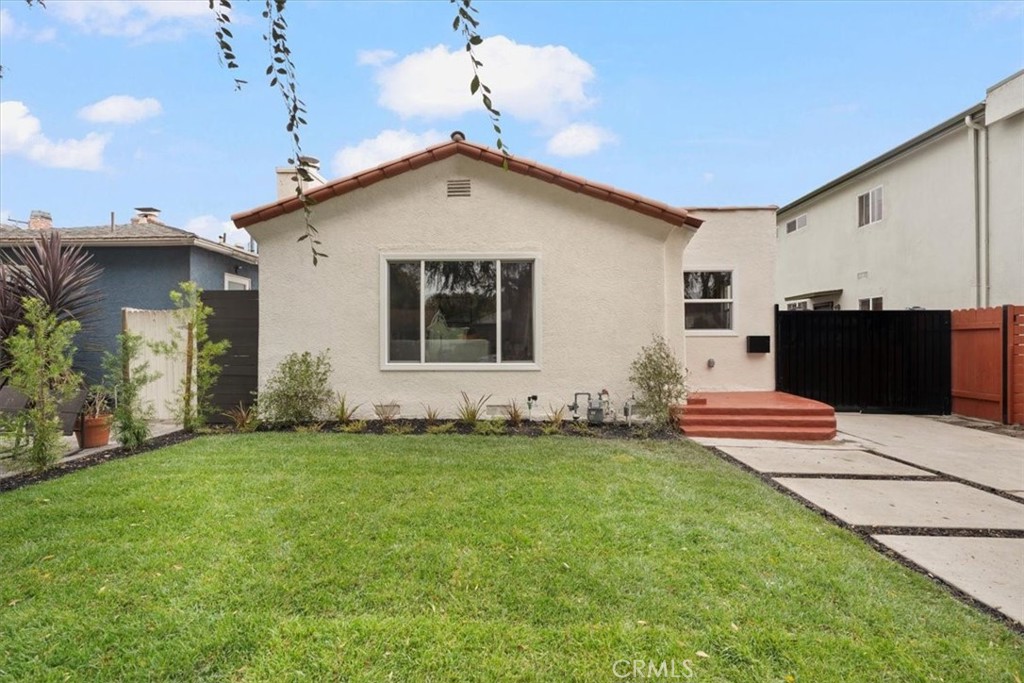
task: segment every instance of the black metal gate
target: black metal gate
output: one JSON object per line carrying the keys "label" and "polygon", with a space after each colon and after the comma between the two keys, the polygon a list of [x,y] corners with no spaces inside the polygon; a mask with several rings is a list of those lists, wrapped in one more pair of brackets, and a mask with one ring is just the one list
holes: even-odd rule
{"label": "black metal gate", "polygon": [[841,411],[923,414],[949,414],[951,406],[951,311],[910,310],[900,311],[780,311],[776,306],[776,385],[778,390],[824,402]]}
{"label": "black metal gate", "polygon": [[258,291],[203,291],[202,300],[215,311],[208,321],[208,333],[212,341],[229,339],[231,346],[227,353],[216,361],[223,367],[213,391],[212,402],[214,409],[209,421],[216,423],[229,421],[222,413],[236,407],[241,403],[246,406],[252,405],[257,388],[259,308]]}

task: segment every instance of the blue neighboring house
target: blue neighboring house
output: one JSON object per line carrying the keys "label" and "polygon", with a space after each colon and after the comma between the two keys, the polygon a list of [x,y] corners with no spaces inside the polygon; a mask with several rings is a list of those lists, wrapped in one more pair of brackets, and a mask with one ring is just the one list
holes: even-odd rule
{"label": "blue neighboring house", "polygon": [[209,240],[160,222],[155,209],[140,209],[130,223],[97,227],[53,228],[47,213],[34,212],[27,229],[0,223],[0,252],[9,252],[15,246],[31,244],[35,234],[42,230],[57,230],[65,244],[80,246],[104,270],[99,282],[104,298],[89,330],[80,335],[75,365],[85,373],[88,381],[97,381],[101,375],[102,352],[113,348],[116,336],[122,331],[122,308],[167,309],[172,307],[168,294],[182,281],[194,280],[205,290],[258,289],[258,255],[248,249]]}

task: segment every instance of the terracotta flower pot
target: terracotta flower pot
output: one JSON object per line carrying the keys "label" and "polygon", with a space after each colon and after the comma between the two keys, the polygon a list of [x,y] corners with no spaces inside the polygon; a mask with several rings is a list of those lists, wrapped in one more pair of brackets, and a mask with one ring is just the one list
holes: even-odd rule
{"label": "terracotta flower pot", "polygon": [[83,419],[81,443],[83,448],[92,448],[106,445],[109,443],[112,420],[112,415],[106,414],[97,417],[91,416],[85,416]]}

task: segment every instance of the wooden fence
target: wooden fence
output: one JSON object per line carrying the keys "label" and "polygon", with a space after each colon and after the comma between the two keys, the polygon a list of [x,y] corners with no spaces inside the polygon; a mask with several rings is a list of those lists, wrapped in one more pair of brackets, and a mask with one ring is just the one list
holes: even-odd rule
{"label": "wooden fence", "polygon": [[1004,306],[995,308],[956,310],[952,312],[952,384],[951,388],[953,413],[1008,424],[1024,424],[1024,306]]}

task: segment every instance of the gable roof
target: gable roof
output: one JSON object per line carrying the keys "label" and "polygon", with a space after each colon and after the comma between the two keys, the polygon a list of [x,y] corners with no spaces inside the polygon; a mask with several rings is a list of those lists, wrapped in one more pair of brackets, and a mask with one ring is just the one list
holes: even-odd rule
{"label": "gable roof", "polygon": [[[597,183],[521,157],[508,157],[508,171],[517,173],[551,183],[565,189],[606,201],[677,226],[700,227],[703,221],[691,215],[684,209],[676,207],[604,184]],[[506,163],[503,154],[482,145],[461,140],[442,143],[352,175],[331,181],[323,185],[309,190],[306,195],[312,202],[319,202],[348,193],[458,154],[499,167]],[[295,196],[232,215],[236,227],[243,228],[303,209],[302,202]]]}
{"label": "gable roof", "polygon": [[62,241],[69,244],[94,247],[137,247],[192,246],[236,258],[251,264],[258,263],[258,255],[229,245],[205,239],[185,230],[158,223],[130,223],[115,225],[112,230],[111,225],[67,228],[55,228],[48,230],[30,230],[0,223],[0,246],[13,246],[31,243],[36,235],[43,232],[55,231],[60,233]]}

